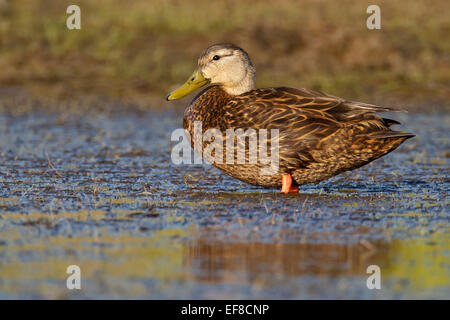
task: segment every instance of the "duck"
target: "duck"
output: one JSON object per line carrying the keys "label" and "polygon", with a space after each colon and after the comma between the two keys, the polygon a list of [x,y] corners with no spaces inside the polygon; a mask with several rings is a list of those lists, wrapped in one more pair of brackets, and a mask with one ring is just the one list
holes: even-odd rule
{"label": "duck", "polygon": [[[345,99],[314,90],[285,87],[255,88],[256,70],[247,52],[240,47],[230,43],[219,43],[210,46],[203,51],[198,60],[198,67],[183,85],[169,94],[166,99],[170,101],[179,99],[202,87],[205,87],[190,102],[184,112],[183,125],[192,147],[201,146],[201,153],[210,147],[214,139],[205,139],[201,136],[212,129],[222,134],[221,144],[225,145],[225,133],[241,130],[239,135],[233,136],[231,145],[232,151],[226,150],[226,161],[222,161],[225,156],[218,157],[221,148],[213,148],[207,161],[227,174],[244,182],[268,188],[281,188],[282,194],[297,193],[300,185],[317,183],[345,172],[359,168],[393,151],[406,140],[416,135],[391,129],[392,125],[400,124],[398,121],[381,117],[376,113],[405,111],[396,108],[379,106]],[[266,139],[259,142],[258,146],[271,145],[267,154],[276,154],[276,167],[258,152],[256,161],[238,161],[238,149],[244,145],[245,160],[250,160],[249,136],[244,134],[250,130],[254,132],[265,132]],[[196,126],[201,123],[201,135],[195,132]]]}

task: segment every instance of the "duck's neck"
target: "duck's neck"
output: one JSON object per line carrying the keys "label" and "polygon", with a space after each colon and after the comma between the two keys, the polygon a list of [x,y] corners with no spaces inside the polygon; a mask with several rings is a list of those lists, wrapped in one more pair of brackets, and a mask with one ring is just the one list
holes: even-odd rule
{"label": "duck's neck", "polygon": [[244,77],[240,80],[231,84],[227,85],[222,85],[221,88],[227,93],[231,95],[239,95],[250,91],[254,89],[255,88],[256,76],[256,71],[254,67],[253,66],[250,68],[248,68],[246,73]]}
{"label": "duck's neck", "polygon": [[192,136],[195,121],[202,121],[202,130],[206,130],[210,128],[221,128],[220,121],[223,118],[224,108],[232,98],[232,96],[228,94],[218,85],[213,85],[201,91],[191,102],[185,110],[184,115],[183,124],[184,128],[188,130]]}
{"label": "duck's neck", "polygon": [[223,109],[224,105],[225,107],[232,98],[233,97],[223,90],[222,86],[216,85],[212,85],[203,90],[198,94],[192,100],[185,111],[185,118],[187,115],[189,119],[193,121],[196,120],[203,120],[208,117],[212,115],[214,117],[216,113]]}

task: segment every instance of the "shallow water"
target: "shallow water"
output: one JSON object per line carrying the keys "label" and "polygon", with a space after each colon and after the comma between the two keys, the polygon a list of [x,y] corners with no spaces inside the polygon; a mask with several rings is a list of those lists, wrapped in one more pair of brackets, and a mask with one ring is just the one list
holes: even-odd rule
{"label": "shallow water", "polygon": [[[170,159],[172,130],[181,126],[182,111],[167,111],[73,114],[34,112],[13,116],[7,113],[0,113],[0,298],[260,298],[283,299],[308,298],[450,298],[448,172],[450,117],[444,114],[396,114],[392,116],[406,124],[401,129],[418,134],[392,153],[364,167],[316,185],[302,186],[298,195],[280,195],[278,191],[248,185],[225,175],[209,165],[173,165]],[[66,268],[73,263],[81,267],[82,290],[66,289]],[[366,268],[373,263],[381,268],[381,290],[368,290]]]}

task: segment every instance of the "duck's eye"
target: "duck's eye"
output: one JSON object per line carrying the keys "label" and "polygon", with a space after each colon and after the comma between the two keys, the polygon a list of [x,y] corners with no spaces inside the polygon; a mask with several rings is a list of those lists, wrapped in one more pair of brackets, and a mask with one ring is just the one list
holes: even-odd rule
{"label": "duck's eye", "polygon": [[216,55],[213,57],[213,60],[219,60],[220,58],[220,56]]}

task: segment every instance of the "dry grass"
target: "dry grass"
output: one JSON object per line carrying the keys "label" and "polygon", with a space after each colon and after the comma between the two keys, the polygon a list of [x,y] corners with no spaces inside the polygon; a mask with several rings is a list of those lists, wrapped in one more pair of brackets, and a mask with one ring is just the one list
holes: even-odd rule
{"label": "dry grass", "polygon": [[275,86],[284,85],[317,89],[350,98],[380,101],[430,101],[445,105],[450,95],[450,42],[448,38],[450,23],[446,14],[448,3],[444,0],[427,1],[419,0],[407,4],[399,1],[379,1],[382,17],[382,29],[370,31],[365,27],[366,9],[370,3],[365,1],[285,0],[274,3],[267,1],[200,1],[128,0],[77,1],[82,10],[82,30],[70,31],[65,27],[66,7],[74,1],[3,0],[0,11],[0,86],[24,86],[38,93],[49,92],[68,99],[79,94],[102,94],[129,99],[144,98],[157,95],[161,97],[190,74],[201,51],[210,44],[224,41],[237,43],[248,51],[258,69],[258,86]]}

